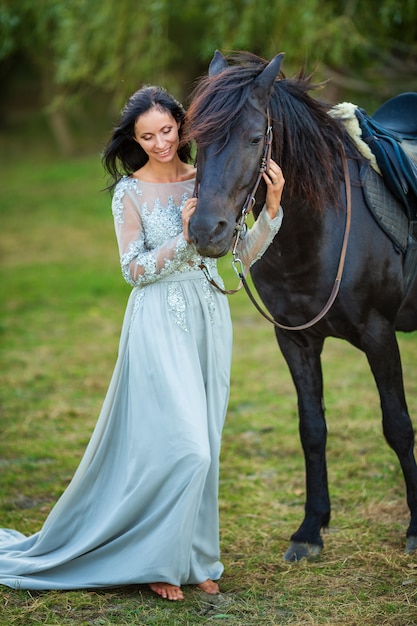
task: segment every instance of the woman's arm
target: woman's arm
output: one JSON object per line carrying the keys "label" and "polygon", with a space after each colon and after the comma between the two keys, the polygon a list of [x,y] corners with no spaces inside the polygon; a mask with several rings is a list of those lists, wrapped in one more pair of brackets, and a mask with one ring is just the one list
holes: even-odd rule
{"label": "woman's arm", "polygon": [[260,214],[251,229],[247,231],[246,236],[238,242],[237,249],[238,256],[244,265],[248,268],[262,256],[271,243],[281,226],[283,215],[283,211],[280,205],[283,189],[285,181],[280,167],[271,159],[268,172],[263,174],[263,177],[267,186],[266,202]]}
{"label": "woman's arm", "polygon": [[145,245],[145,239],[142,221],[133,198],[133,193],[123,189],[115,192],[113,199],[112,208],[115,220],[115,230],[118,243],[122,273],[126,281],[133,286],[139,286],[154,282],[163,277],[174,272],[182,265],[188,262],[195,253],[195,248],[185,240],[183,232],[174,237],[169,239],[160,246],[150,250]]}

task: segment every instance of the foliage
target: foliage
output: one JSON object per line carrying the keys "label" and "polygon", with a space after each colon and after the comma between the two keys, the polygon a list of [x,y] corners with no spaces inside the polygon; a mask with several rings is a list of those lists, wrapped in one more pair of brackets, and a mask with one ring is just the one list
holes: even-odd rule
{"label": "foliage", "polygon": [[[5,626],[43,624],[92,626],[107,625],[191,626],[220,623],[236,626],[355,626],[417,626],[417,557],[403,555],[408,515],[401,472],[397,460],[382,438],[378,395],[364,355],[338,340],[328,340],[324,350],[325,401],[328,424],[328,462],[333,515],[323,554],[317,561],[290,566],[281,560],[290,536],[302,519],[304,495],[304,467],[298,433],[296,398],[290,375],[277,347],[271,326],[260,317],[242,291],[229,298],[235,328],[231,397],[223,441],[220,488],[221,548],[225,567],[220,598],[209,598],[190,588],[183,603],[164,603],[142,586],[106,590],[38,593],[0,588],[0,623]],[[0,286],[1,343],[0,364],[0,510],[1,524],[30,533],[37,531],[75,470],[92,431],[114,366],[123,313],[129,290],[121,277],[108,195],[100,191],[105,183],[98,157],[61,160],[29,156],[2,161],[1,245],[3,252]],[[399,335],[410,412],[417,415],[417,380],[415,376],[416,335]],[[228,257],[220,263],[228,288],[237,285]]]}
{"label": "foliage", "polygon": [[[320,96],[330,102],[350,100],[371,111],[388,98],[402,91],[417,91],[417,0],[371,0],[367,3],[356,0],[282,0],[261,5],[250,0],[98,0],[0,0],[0,65],[6,97],[1,102],[3,128],[7,129],[14,115],[20,124],[19,111],[30,106],[43,116],[62,154],[70,155],[81,151],[76,129],[81,129],[84,136],[93,135],[96,127],[109,128],[129,95],[143,84],[151,83],[163,85],[186,104],[195,79],[206,72],[209,61],[216,47],[224,51],[247,49],[269,59],[282,50],[286,53],[284,68],[286,75],[296,74],[304,64],[324,86]],[[15,87],[18,75],[31,87],[29,98],[23,86]]]}
{"label": "foliage", "polygon": [[142,82],[164,83],[169,89],[188,84],[203,72],[215,48],[225,50],[248,49],[269,58],[283,49],[287,55],[287,68],[293,71],[306,60],[313,64],[333,67],[348,74],[358,74],[370,68],[384,71],[384,65],[407,66],[410,78],[417,62],[417,0],[371,0],[365,3],[354,0],[282,0],[278,3],[265,3],[261,6],[249,0],[120,0],[41,0],[34,4],[31,0],[0,0],[0,60],[17,51],[23,52],[45,72],[51,72],[56,87],[72,92],[97,88],[113,95],[119,105]]}

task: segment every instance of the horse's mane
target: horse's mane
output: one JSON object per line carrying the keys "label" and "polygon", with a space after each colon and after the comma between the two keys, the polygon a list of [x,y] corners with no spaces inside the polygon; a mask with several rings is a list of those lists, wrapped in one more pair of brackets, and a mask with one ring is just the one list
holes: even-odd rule
{"label": "horse's mane", "polygon": [[[345,132],[340,122],[328,115],[329,106],[311,97],[310,92],[318,86],[302,70],[295,78],[286,78],[282,75],[275,81],[270,103],[270,110],[274,137],[272,155],[282,168],[286,182],[284,193],[292,196],[295,191],[298,198],[318,210],[330,202],[338,205],[340,192],[340,182],[343,176],[340,155]],[[185,119],[184,134],[185,140],[194,140],[200,147],[219,142],[222,147],[228,143],[231,129],[236,125],[245,126],[242,110],[249,97],[252,82],[267,65],[267,61],[251,53],[243,52],[227,56],[229,67],[215,76],[201,78],[194,89]]]}
{"label": "horse's mane", "polygon": [[229,67],[220,73],[212,77],[206,76],[200,78],[191,96],[191,103],[187,111],[184,122],[183,133],[184,141],[194,140],[199,146],[206,146],[212,143],[226,144],[232,127],[241,121],[243,107],[248,99],[253,81],[266,65],[266,61],[248,52],[242,52],[227,56]]}

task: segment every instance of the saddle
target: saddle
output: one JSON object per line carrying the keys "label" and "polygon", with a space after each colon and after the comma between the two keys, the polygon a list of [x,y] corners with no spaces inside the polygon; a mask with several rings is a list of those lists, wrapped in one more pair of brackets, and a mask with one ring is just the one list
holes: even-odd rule
{"label": "saddle", "polygon": [[363,109],[356,107],[355,112],[361,131],[361,138],[369,147],[376,160],[377,164],[387,186],[397,199],[402,203],[411,222],[417,221],[417,93],[407,92],[390,99],[386,102],[370,117]]}
{"label": "saddle", "polygon": [[369,210],[381,228],[393,242],[395,249],[403,254],[404,288],[404,301],[417,280],[417,93],[408,92],[399,95],[387,101],[371,116],[352,103],[340,103],[328,111],[331,116],[341,120],[354,144],[366,161],[360,172],[365,196]]}

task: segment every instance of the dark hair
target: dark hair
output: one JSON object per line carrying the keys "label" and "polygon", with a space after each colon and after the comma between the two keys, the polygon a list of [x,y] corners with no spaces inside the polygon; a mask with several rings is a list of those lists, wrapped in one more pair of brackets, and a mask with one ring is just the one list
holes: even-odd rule
{"label": "dark hair", "polygon": [[[103,153],[102,164],[113,180],[107,189],[113,189],[122,176],[131,174],[143,166],[148,160],[148,156],[134,138],[134,128],[137,118],[154,107],[171,114],[176,121],[182,122],[185,114],[185,109],[176,99],[163,88],[158,86],[144,86],[131,96],[122,110],[119,124],[115,128],[110,139]],[[181,143],[181,136],[182,130],[180,124],[179,133],[180,144],[178,150],[178,155],[181,161],[188,163],[191,159],[191,143]]]}

